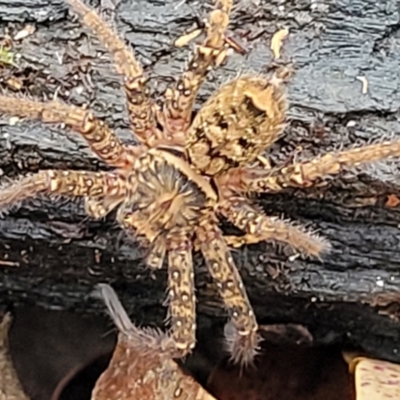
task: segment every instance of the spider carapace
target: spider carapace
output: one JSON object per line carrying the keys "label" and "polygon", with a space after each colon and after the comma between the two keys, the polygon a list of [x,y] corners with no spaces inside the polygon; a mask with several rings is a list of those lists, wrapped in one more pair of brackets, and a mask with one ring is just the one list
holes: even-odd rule
{"label": "spider carapace", "polygon": [[[222,86],[206,102],[193,119],[192,112],[198,90],[206,75],[226,60],[230,41],[225,36],[232,0],[218,0],[205,25],[203,41],[197,45],[187,67],[174,86],[166,90],[160,106],[152,99],[143,70],[131,51],[95,12],[79,0],[67,0],[113,56],[116,69],[123,79],[131,128],[139,142],[137,146],[123,144],[110,127],[87,109],[58,102],[44,102],[0,95],[0,112],[25,118],[36,118],[48,123],[63,123],[82,136],[95,154],[113,169],[109,171],[45,170],[22,178],[2,187],[0,191],[0,208],[8,208],[24,199],[41,193],[83,197],[88,215],[100,219],[117,207],[117,220],[127,232],[142,240],[149,249],[148,263],[151,268],[160,269],[166,257],[168,262],[168,288],[170,335],[176,347],[176,357],[183,357],[191,351],[195,344],[196,319],[192,252],[194,248],[200,250],[231,319],[227,347],[234,361],[245,364],[252,361],[258,348],[257,322],[241,278],[228,248],[263,241],[278,241],[289,245],[303,255],[317,257],[330,248],[328,241],[289,222],[267,215],[248,200],[247,193],[276,193],[287,187],[307,188],[327,176],[358,165],[400,155],[400,141],[386,142],[326,154],[311,160],[271,168],[266,165],[261,155],[283,132],[287,105],[282,84],[289,76],[284,68],[278,69],[267,77],[252,75],[241,76]],[[223,236],[217,223],[220,215],[244,232],[241,236]]]}

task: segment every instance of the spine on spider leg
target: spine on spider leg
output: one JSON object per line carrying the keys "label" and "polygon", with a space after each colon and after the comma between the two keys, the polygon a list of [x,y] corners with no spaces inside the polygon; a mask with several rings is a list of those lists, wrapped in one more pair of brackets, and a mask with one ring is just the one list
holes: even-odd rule
{"label": "spine on spider leg", "polygon": [[40,120],[46,123],[63,123],[82,135],[94,153],[111,166],[122,167],[126,165],[127,161],[127,156],[122,144],[113,132],[103,121],[96,119],[92,113],[82,108],[68,105],[57,102],[42,102],[29,100],[21,98],[15,98],[7,96],[0,96],[0,113],[5,113],[23,118],[35,119]]}
{"label": "spine on spider leg", "polygon": [[259,337],[257,333],[258,327],[254,312],[247,295],[243,282],[225,241],[221,231],[215,223],[211,222],[206,222],[195,232],[210,273],[215,282],[220,295],[223,300],[231,319],[225,332],[226,347],[230,354],[233,361],[242,365],[248,365],[252,362],[258,351]]}
{"label": "spine on spider leg", "polygon": [[168,271],[168,285],[169,317],[171,325],[171,336],[174,342],[180,357],[186,356],[195,346],[196,318],[194,284],[195,286],[194,277],[192,255],[192,246],[187,237],[183,237],[179,241],[176,237],[168,246],[168,260],[169,264]]}
{"label": "spine on spider leg", "polygon": [[81,196],[96,197],[104,194],[115,195],[119,195],[124,189],[124,182],[120,181],[116,176],[105,172],[71,171],[45,170],[29,176],[23,177],[5,186],[0,188],[0,210],[6,210],[26,199],[31,198],[41,193],[83,197]]}
{"label": "spine on spider leg", "polygon": [[129,116],[130,122],[135,133],[142,142],[146,143],[156,134],[155,109],[153,104],[149,97],[150,93],[147,87],[147,81],[141,66],[136,60],[133,54],[113,30],[102,20],[95,10],[88,7],[80,0],[67,0],[73,9],[81,16],[84,24],[94,32],[100,41],[108,50],[113,56],[116,69],[124,78],[124,84],[128,102]]}

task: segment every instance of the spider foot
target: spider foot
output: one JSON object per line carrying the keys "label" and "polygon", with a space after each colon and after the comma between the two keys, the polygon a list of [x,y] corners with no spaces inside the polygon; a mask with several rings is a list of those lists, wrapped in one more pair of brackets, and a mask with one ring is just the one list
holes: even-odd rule
{"label": "spider foot", "polygon": [[231,322],[228,322],[225,326],[224,330],[225,342],[225,347],[228,352],[233,363],[246,367],[252,364],[259,351],[259,345],[261,341],[261,336],[255,331],[243,333]]}

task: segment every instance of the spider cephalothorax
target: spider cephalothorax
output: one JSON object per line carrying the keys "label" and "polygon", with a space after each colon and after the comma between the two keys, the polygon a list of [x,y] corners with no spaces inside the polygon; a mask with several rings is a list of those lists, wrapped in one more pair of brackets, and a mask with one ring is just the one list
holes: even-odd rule
{"label": "spider cephalothorax", "polygon": [[[133,146],[123,144],[109,127],[86,109],[55,102],[41,102],[0,95],[0,112],[27,118],[37,118],[50,123],[63,123],[82,135],[94,153],[114,170],[101,172],[44,170],[14,182],[0,189],[0,207],[6,208],[28,197],[43,193],[83,197],[87,213],[94,218],[101,218],[117,207],[117,219],[124,229],[142,239],[149,247],[148,265],[159,269],[168,258],[168,292],[171,335],[178,357],[186,355],[195,346],[195,303],[192,252],[194,245],[201,251],[232,321],[227,342],[233,360],[244,363],[251,361],[257,349],[257,322],[241,279],[229,250],[229,246],[235,247],[267,240],[279,241],[289,245],[303,255],[319,257],[329,246],[328,241],[276,217],[268,217],[245,197],[247,193],[278,192],[287,187],[308,187],[328,175],[336,174],[345,168],[400,155],[400,141],[381,143],[324,155],[312,160],[270,168],[261,155],[282,133],[287,107],[282,84],[287,77],[285,69],[268,76],[242,76],[224,85],[212,95],[192,120],[192,108],[200,85],[209,71],[217,67],[226,59],[229,41],[225,36],[232,0],[218,0],[205,26],[205,39],[196,48],[192,59],[174,87],[167,89],[159,108],[150,96],[143,71],[131,52],[94,11],[78,0],[67,0],[113,55],[117,70],[123,76],[131,128],[140,144]],[[218,226],[218,216],[224,217],[243,231],[243,235],[224,237]]]}

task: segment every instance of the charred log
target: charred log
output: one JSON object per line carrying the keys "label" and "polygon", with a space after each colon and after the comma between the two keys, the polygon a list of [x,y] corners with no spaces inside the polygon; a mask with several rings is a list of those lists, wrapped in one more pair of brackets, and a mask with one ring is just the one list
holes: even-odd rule
{"label": "charred log", "polygon": [[[314,188],[261,197],[258,202],[268,213],[298,221],[318,230],[332,242],[333,249],[322,261],[297,259],[289,250],[266,244],[251,246],[233,253],[243,276],[260,323],[294,323],[307,326],[318,344],[339,342],[345,345],[360,347],[373,355],[399,362],[400,318],[400,230],[398,170],[396,164],[383,163],[327,180]],[[400,18],[397,1],[389,0],[383,4],[370,0],[323,3],[288,1],[282,7],[273,2],[262,3],[241,1],[235,9],[231,26],[232,34],[248,51],[246,55],[234,54],[226,65],[204,85],[197,106],[220,84],[241,71],[267,71],[272,56],[269,45],[272,34],[283,26],[291,30],[282,50],[284,59],[294,62],[296,73],[288,88],[291,105],[286,135],[268,151],[273,163],[286,162],[295,157],[309,157],[339,148],[386,138],[400,132],[399,106]],[[118,227],[113,216],[102,222],[88,220],[80,203],[63,199],[55,201],[40,198],[25,202],[0,219],[0,302],[4,304],[31,303],[49,309],[66,309],[84,313],[103,313],[103,305],[87,296],[97,282],[108,282],[115,288],[136,322],[158,325],[163,324],[166,275],[164,270],[152,276],[143,263],[146,249],[142,249]],[[0,2],[0,26],[6,50],[13,62],[2,62],[0,78],[5,90],[46,99],[57,97],[74,104],[87,104],[101,117],[105,117],[125,141],[134,141],[128,127],[123,94],[108,55],[76,20],[62,1],[28,1]],[[200,3],[128,1],[117,3],[103,1],[100,6],[134,48],[150,77],[157,95],[181,72],[188,53],[173,46],[173,39],[199,24],[205,10]],[[45,168],[100,169],[104,167],[88,150],[78,135],[32,121],[15,121],[3,115],[0,128],[0,166],[4,179]],[[224,322],[224,312],[201,258],[195,256],[199,320],[203,324]],[[33,25],[35,32],[23,31]]]}

